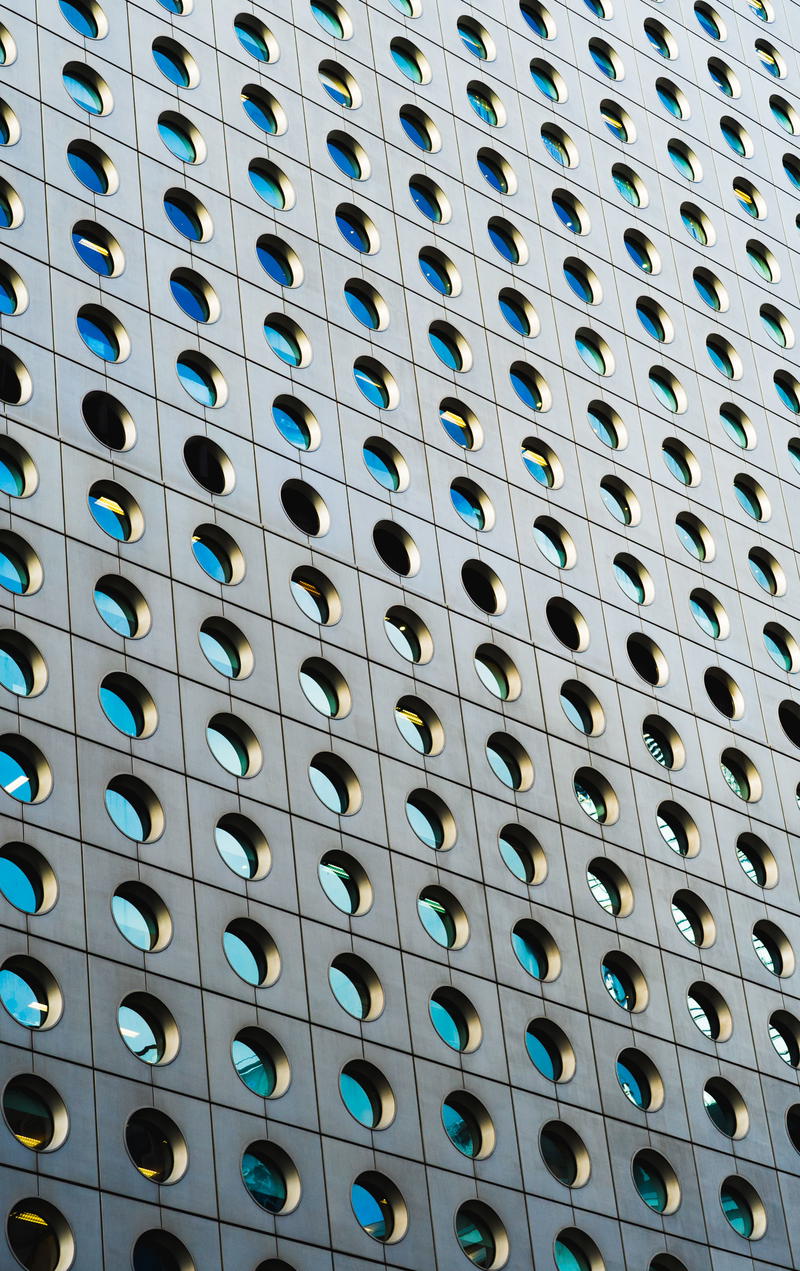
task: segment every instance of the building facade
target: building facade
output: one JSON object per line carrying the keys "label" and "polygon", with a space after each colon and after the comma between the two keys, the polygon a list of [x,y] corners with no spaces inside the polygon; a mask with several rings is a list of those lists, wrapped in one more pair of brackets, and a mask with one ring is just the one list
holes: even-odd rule
{"label": "building facade", "polygon": [[524,1271],[762,1271],[800,1266],[800,898],[795,865],[800,844],[800,375],[795,338],[800,321],[800,8],[794,0],[343,0],[7,0],[0,9],[0,1050],[0,1263],[36,1271],[454,1271],[468,1265]]}

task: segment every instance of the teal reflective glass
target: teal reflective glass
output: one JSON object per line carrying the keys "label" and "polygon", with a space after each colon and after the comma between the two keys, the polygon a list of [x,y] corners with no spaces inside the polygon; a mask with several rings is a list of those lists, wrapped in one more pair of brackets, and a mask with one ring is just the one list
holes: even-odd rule
{"label": "teal reflective glass", "polygon": [[203,228],[201,220],[191,203],[179,194],[175,192],[169,192],[164,197],[164,207],[168,218],[175,229],[190,241],[200,241],[203,236]]}
{"label": "teal reflective glass", "polygon": [[21,496],[25,489],[25,477],[20,465],[10,453],[0,448],[0,492],[15,497]]}
{"label": "teal reflective glass", "polygon": [[176,366],[178,376],[183,386],[192,398],[201,405],[211,407],[216,406],[218,395],[213,376],[190,357],[182,355],[177,361]]}
{"label": "teal reflective glass", "polygon": [[81,35],[92,40],[99,36],[99,29],[97,20],[89,5],[80,0],[59,0],[59,8],[69,24]]}
{"label": "teal reflective glass", "polygon": [[777,394],[783,403],[791,412],[796,414],[800,413],[800,395],[793,381],[787,377],[775,375],[774,382]]}
{"label": "teal reflective glass", "polygon": [[185,0],[158,0],[162,7],[172,14],[179,16],[184,13],[185,5]]}
{"label": "teal reflective glass", "polygon": [[795,120],[792,110],[788,103],[779,98],[770,98],[770,108],[775,119],[784,130],[791,135],[794,135],[796,131]]}
{"label": "teal reflective glass", "polygon": [[377,305],[366,290],[364,285],[350,281],[346,284],[344,290],[345,297],[348,307],[355,318],[363,325],[369,329],[374,330],[380,326],[381,320]]}
{"label": "teal reflective glass", "polygon": [[614,450],[619,447],[619,433],[611,417],[605,411],[591,405],[587,413],[591,428],[601,442]]}
{"label": "teal reflective glass", "polygon": [[639,1194],[644,1202],[656,1212],[663,1213],[667,1207],[668,1201],[668,1190],[664,1179],[659,1170],[647,1158],[640,1154],[633,1161],[632,1170],[634,1183]]}
{"label": "teal reflective glass", "polygon": [[603,983],[608,993],[617,1004],[627,1011],[631,1011],[635,1003],[635,994],[633,985],[627,974],[620,969],[616,969],[604,961],[601,965],[601,975]]}
{"label": "teal reflective glass", "polygon": [[414,83],[421,84],[424,78],[422,64],[417,54],[404,46],[394,42],[390,49],[392,58],[398,68],[405,77]]}
{"label": "teal reflective glass", "polygon": [[299,342],[288,328],[277,324],[267,322],[264,326],[264,333],[266,341],[273,352],[280,360],[289,365],[295,367],[299,366],[302,360],[302,353]]}
{"label": "teal reflective glass", "polygon": [[200,567],[215,581],[225,584],[229,583],[232,577],[232,567],[230,559],[222,546],[203,533],[192,536],[192,552]]}
{"label": "teal reflective glass", "polygon": [[521,966],[535,979],[542,980],[546,977],[548,970],[548,957],[541,942],[531,929],[519,923],[512,932],[511,939],[512,947]]}
{"label": "teal reflective glass", "polygon": [[468,90],[468,99],[470,104],[475,112],[483,121],[491,126],[496,126],[498,122],[498,117],[497,112],[491,98],[478,89],[472,88]]}
{"label": "teal reflective glass", "polygon": [[462,41],[467,49],[472,55],[481,60],[486,60],[488,56],[487,47],[478,27],[470,20],[466,18],[460,18],[457,23],[457,29]]}
{"label": "teal reflective glass", "polygon": [[486,746],[486,753],[491,768],[500,781],[510,789],[515,790],[519,789],[522,784],[522,774],[519,763],[510,749],[499,739],[490,739]]}
{"label": "teal reflective glass", "polygon": [[705,1108],[712,1122],[720,1132],[729,1137],[734,1137],[737,1129],[737,1119],[735,1110],[729,1100],[718,1091],[708,1088],[713,1085],[713,1081],[703,1089],[703,1100]]}
{"label": "teal reflective glass", "polygon": [[438,944],[445,948],[452,948],[458,935],[455,921],[445,905],[436,895],[425,892],[417,899],[417,908],[421,923],[430,937]]}
{"label": "teal reflective glass", "polygon": [[183,162],[190,163],[195,163],[198,157],[196,145],[189,129],[182,124],[172,120],[161,118],[158,123],[158,132],[167,149],[177,158]]}
{"label": "teal reflective glass", "polygon": [[387,490],[396,491],[400,484],[400,474],[394,459],[384,446],[374,441],[368,441],[363,448],[363,456],[366,467],[375,480]]}
{"label": "teal reflective glass", "polygon": [[271,61],[269,48],[264,35],[255,21],[248,19],[246,15],[237,17],[234,22],[234,30],[241,45],[248,54],[258,61],[267,62]]}
{"label": "teal reflective glass", "polygon": [[135,841],[142,842],[148,838],[150,831],[150,818],[145,808],[133,794],[125,789],[121,783],[113,780],[106,789],[104,800],[109,816],[117,828],[128,837]]}
{"label": "teal reflective glass", "polygon": [[203,626],[199,634],[199,643],[204,654],[211,665],[222,674],[229,678],[236,678],[241,672],[241,661],[235,643],[220,631],[212,627]]}
{"label": "teal reflective glass", "polygon": [[330,810],[337,814],[344,814],[349,806],[350,799],[346,783],[332,767],[325,763],[312,762],[309,768],[309,775],[312,787],[323,804]]}
{"label": "teal reflective glass", "polygon": [[552,159],[562,167],[571,167],[571,161],[569,151],[559,135],[553,128],[544,125],[541,130],[541,137],[546,150]]}
{"label": "teal reflective glass", "polygon": [[351,1205],[357,1221],[367,1235],[380,1242],[389,1241],[394,1230],[395,1222],[391,1205],[388,1199],[383,1193],[383,1189],[378,1190],[357,1180],[351,1187]]}
{"label": "teal reflective glass", "polygon": [[715,60],[711,60],[708,66],[709,75],[716,88],[724,95],[731,98],[735,95],[730,75],[722,64]]}
{"label": "teal reflective glass", "polygon": [[734,481],[734,490],[737,500],[744,511],[755,520],[761,520],[763,516],[763,511],[759,497],[748,481],[743,478],[736,477]]}
{"label": "teal reflective glass", "polygon": [[734,152],[742,158],[747,154],[747,148],[742,131],[733,120],[723,119],[720,123],[720,130],[725,141]]}
{"label": "teal reflective glass", "polygon": [[645,330],[651,337],[661,342],[667,338],[664,324],[655,306],[646,301],[639,300],[636,306],[637,315]]}
{"label": "teal reflective glass", "polygon": [[275,1161],[256,1147],[252,1146],[243,1153],[241,1168],[242,1179],[248,1192],[260,1207],[273,1214],[279,1214],[287,1202],[287,1184],[283,1173]]}
{"label": "teal reflective glass", "polygon": [[693,238],[702,245],[708,245],[708,235],[702,218],[688,207],[681,207],[681,216],[684,226]]}
{"label": "teal reflective glass", "polygon": [[555,1240],[554,1251],[555,1265],[559,1271],[592,1271],[592,1264],[589,1259],[571,1238],[561,1235]]}
{"label": "teal reflective glass", "polygon": [[247,1040],[240,1034],[234,1040],[231,1047],[231,1058],[237,1074],[243,1083],[254,1093],[263,1098],[269,1098],[275,1089],[277,1081],[275,1066],[270,1056],[264,1048],[255,1044],[252,1040]]}
{"label": "teal reflective glass", "polygon": [[21,556],[6,544],[0,544],[0,586],[13,593],[20,595],[26,592],[30,584],[30,576],[27,568]]}
{"label": "teal reflective glass", "polygon": [[165,1054],[166,1042],[163,1031],[158,1022],[141,1011],[128,1005],[122,1004],[117,1011],[117,1020],[119,1031],[126,1046],[136,1057],[146,1063],[157,1064]]}
{"label": "teal reflective glass", "polygon": [[371,1004],[369,989],[359,974],[351,968],[344,966],[340,962],[331,965],[328,974],[329,984],[336,999],[345,1011],[356,1019],[365,1019],[369,1013]]}
{"label": "teal reflective glass", "polygon": [[600,375],[605,375],[607,371],[607,364],[605,356],[601,348],[595,339],[577,333],[575,340],[576,347],[580,356],[589,369]]}
{"label": "teal reflective glass", "polygon": [[721,343],[714,340],[706,340],[706,347],[709,358],[717,370],[727,378],[731,379],[734,378],[734,365],[731,357],[726,348]]}
{"label": "teal reflective glass", "polygon": [[190,83],[190,75],[185,61],[177,49],[171,47],[164,42],[157,42],[152,49],[152,55],[157,67],[168,80],[177,87],[186,88]]}
{"label": "teal reflective glass", "polygon": [[344,38],[344,27],[335,6],[320,0],[311,0],[311,11],[317,21],[324,31],[335,38]]}
{"label": "teal reflective glass", "polygon": [[4,968],[0,971],[0,1000],[7,1011],[19,1024],[30,1029],[40,1029],[46,1024],[50,1009],[44,988],[30,973]]}
{"label": "teal reflective glass", "polygon": [[549,69],[540,64],[533,63],[530,68],[531,77],[539,90],[548,100],[555,102],[559,101],[560,95],[558,85],[554,75]]}
{"label": "teal reflective glass", "polygon": [[273,418],[277,428],[284,438],[299,449],[308,450],[311,444],[311,432],[301,409],[285,402],[274,402],[272,410]]}
{"label": "teal reflective glass", "polygon": [[459,1245],[469,1260],[479,1268],[489,1268],[494,1265],[496,1254],[496,1242],[488,1224],[474,1213],[471,1206],[463,1205],[456,1214],[456,1234]]}
{"label": "teal reflective glass", "polygon": [[113,327],[110,322],[98,317],[83,312],[78,314],[77,321],[77,327],[80,335],[86,345],[93,353],[104,361],[115,362],[120,358],[120,345]]}
{"label": "teal reflective glass", "polygon": [[139,899],[134,899],[127,895],[116,892],[112,898],[111,905],[112,915],[117,926],[121,933],[130,944],[143,951],[150,951],[158,940],[158,925],[155,916],[149,906]]}
{"label": "teal reflective glass", "polygon": [[651,1096],[650,1085],[642,1071],[621,1057],[617,1060],[615,1068],[617,1080],[623,1092],[633,1105],[642,1110],[646,1110],[651,1102]]}
{"label": "teal reflective glass", "polygon": [[130,695],[115,687],[110,687],[105,683],[100,686],[99,695],[101,706],[107,718],[119,731],[130,737],[139,737],[144,729],[144,715],[138,702]]}
{"label": "teal reflective glass", "polygon": [[242,106],[246,115],[255,125],[267,134],[276,134],[278,130],[278,121],[272,105],[266,94],[251,85],[242,90],[241,95]]}
{"label": "teal reflective glass", "polygon": [[349,1113],[362,1125],[370,1129],[374,1129],[380,1119],[382,1110],[379,1097],[366,1077],[356,1071],[350,1066],[339,1075],[339,1089],[342,1100]]}
{"label": "teal reflective glass", "polygon": [[223,933],[223,949],[227,960],[234,972],[244,981],[254,987],[261,985],[267,977],[267,961],[262,949],[258,945],[254,938],[249,937],[237,928],[236,924],[231,924]]}
{"label": "teal reflective glass", "polygon": [[19,854],[6,848],[0,855],[0,892],[6,900],[21,912],[29,914],[37,914],[44,902],[44,888],[38,872],[34,865]]}
{"label": "teal reflective glass", "polygon": [[652,371],[649,377],[651,387],[659,403],[671,412],[676,413],[679,404],[677,394],[670,380],[664,372]]}
{"label": "teal reflective glass", "polygon": [[751,1207],[737,1188],[726,1182],[723,1186],[720,1193],[720,1201],[723,1213],[734,1231],[744,1238],[748,1238],[752,1235],[754,1228],[754,1219]]}
{"label": "teal reflective glass", "polygon": [[758,556],[751,552],[748,557],[748,560],[751,572],[758,585],[769,594],[775,595],[777,591],[777,582],[773,570]]}
{"label": "teal reflective glass", "polygon": [[390,399],[389,389],[380,375],[358,362],[354,367],[354,376],[357,386],[370,403],[379,408],[385,408],[389,405]]}
{"label": "teal reflective glass", "polygon": [[88,496],[88,504],[92,517],[101,529],[111,537],[119,541],[127,541],[131,534],[131,525],[130,518],[122,505],[116,498],[112,490],[94,487]]}
{"label": "teal reflective glass", "polygon": [[620,587],[627,596],[636,603],[641,604],[645,598],[645,589],[644,584],[636,568],[627,562],[618,559],[614,561],[614,573]]}
{"label": "teal reflective glass", "polygon": [[478,1156],[482,1147],[483,1138],[478,1121],[466,1108],[463,1101],[456,1096],[450,1096],[443,1101],[441,1113],[442,1123],[448,1137],[455,1147],[464,1155],[471,1158]]}
{"label": "teal reflective glass", "polygon": [[245,878],[253,878],[257,872],[259,863],[258,854],[253,844],[243,831],[223,821],[217,824],[214,831],[215,845],[223,861],[236,874]]}
{"label": "teal reflective glass", "polygon": [[618,191],[627,202],[632,206],[639,207],[641,203],[641,198],[636,183],[623,171],[616,167],[612,171],[612,176],[616,187]]}
{"label": "teal reflective glass", "polygon": [[763,633],[764,644],[772,660],[784,671],[791,672],[794,668],[794,661],[791,650],[786,641],[777,631],[766,627]]}
{"label": "teal reflective glass", "polygon": [[559,568],[565,568],[567,561],[567,553],[565,545],[554,528],[535,522],[533,529],[534,539],[539,549],[549,562]]}
{"label": "teal reflective glass", "polygon": [[442,210],[440,202],[435,192],[423,178],[412,177],[409,182],[409,189],[412,200],[420,212],[433,222],[438,223],[442,221]]}
{"label": "teal reflective glass", "polygon": [[221,723],[211,722],[206,729],[206,735],[209,747],[215,757],[222,767],[235,776],[241,777],[246,775],[250,765],[248,752],[245,745],[233,729]]}
{"label": "teal reflective glass", "polygon": [[80,74],[76,71],[64,71],[63,75],[63,81],[66,89],[75,104],[94,115],[101,115],[104,110],[103,95],[88,74]]}
{"label": "teal reflective glass", "polygon": [[787,450],[791,460],[795,468],[800,472],[800,438],[795,438],[790,440],[787,446]]}
{"label": "teal reflective glass", "polygon": [[796,189],[800,189],[800,163],[793,156],[787,155],[783,157],[783,165],[784,171],[790,182]]}
{"label": "teal reflective glass", "polygon": [[322,714],[330,718],[334,718],[339,714],[341,707],[339,695],[335,687],[326,675],[320,669],[307,670],[304,664],[299,671],[299,679],[301,687],[310,704]]}
{"label": "teal reflective glass", "polygon": [[786,347],[788,339],[786,328],[778,315],[770,312],[766,308],[762,308],[760,315],[763,324],[770,338],[780,347]]}
{"label": "teal reflective glass", "polygon": [[445,832],[443,823],[432,807],[426,804],[421,796],[411,795],[406,802],[405,808],[408,821],[413,831],[423,844],[435,850],[442,848],[445,840]]}
{"label": "teal reflective glass", "polygon": [[467,1023],[459,1009],[438,990],[431,998],[429,1004],[429,1014],[434,1027],[441,1039],[452,1049],[458,1051],[465,1050],[469,1040],[469,1031]]}
{"label": "teal reflective glass", "polygon": [[250,181],[255,191],[263,201],[273,208],[280,210],[286,206],[286,198],[282,184],[276,170],[271,166],[266,166],[254,161],[249,165],[248,172]]}
{"label": "teal reflective glass", "polygon": [[563,1071],[563,1061],[558,1047],[541,1027],[537,1027],[536,1023],[531,1023],[526,1030],[525,1039],[526,1048],[531,1061],[540,1073],[550,1081],[556,1082],[561,1078]]}

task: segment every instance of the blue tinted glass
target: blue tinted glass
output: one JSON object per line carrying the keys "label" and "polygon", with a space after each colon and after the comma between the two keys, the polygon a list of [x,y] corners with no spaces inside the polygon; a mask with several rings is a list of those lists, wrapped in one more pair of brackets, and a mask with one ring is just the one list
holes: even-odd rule
{"label": "blue tinted glass", "polygon": [[415,116],[408,111],[401,109],[400,116],[401,124],[408,138],[421,150],[428,151],[432,150],[432,142],[427,127]]}
{"label": "blue tinted glass", "polygon": [[80,259],[93,271],[104,276],[109,276],[114,272],[115,264],[113,254],[104,243],[103,239],[96,235],[92,237],[89,233],[83,233],[78,229],[73,229],[71,237],[73,245]]}
{"label": "blue tinted glass", "polygon": [[549,1080],[557,1081],[561,1075],[563,1067],[557,1048],[539,1032],[529,1027],[525,1037],[526,1046],[530,1059],[539,1072]]}
{"label": "blue tinted glass", "polygon": [[0,584],[7,590],[17,594],[23,594],[29,585],[29,575],[23,561],[13,549],[3,544],[0,548]]}
{"label": "blue tinted glass", "polygon": [[512,933],[512,946],[517,957],[524,969],[536,979],[543,979],[547,972],[547,957],[540,943],[531,932],[524,930],[520,931],[517,927]]}
{"label": "blue tinted glass", "polygon": [[592,1264],[582,1251],[567,1238],[559,1237],[555,1242],[554,1250],[556,1267],[561,1271],[591,1271]]}
{"label": "blue tinted glass", "polygon": [[361,392],[372,404],[380,408],[385,408],[390,402],[388,389],[380,377],[363,366],[357,364],[354,368],[354,377]]}
{"label": "blue tinted glass", "polygon": [[442,212],[436,194],[420,181],[412,178],[409,184],[410,194],[415,205],[430,221],[440,222],[442,218]]}
{"label": "blue tinted glass", "polygon": [[237,18],[234,24],[234,29],[243,48],[256,60],[266,62],[270,60],[269,50],[265,39],[254,23],[244,18]]}
{"label": "blue tinted glass", "polygon": [[636,207],[640,206],[641,201],[639,193],[635,183],[623,173],[618,170],[614,170],[612,174],[616,188],[627,202]]}
{"label": "blue tinted glass", "polygon": [[5,852],[0,858],[0,891],[7,901],[23,913],[35,914],[43,904],[44,894],[40,878],[34,868],[26,862],[16,859]]}
{"label": "blue tinted glass", "polygon": [[203,536],[194,536],[192,542],[192,551],[198,563],[204,571],[214,580],[221,583],[228,583],[232,575],[231,566],[227,556],[219,546]]}
{"label": "blue tinted glass", "polygon": [[101,529],[111,537],[119,541],[125,541],[129,538],[131,530],[130,520],[124,508],[109,490],[104,491],[95,489],[88,495],[88,503],[90,511],[95,521]]}
{"label": "blue tinted glass", "polygon": [[119,358],[120,350],[119,342],[110,326],[99,320],[85,314],[78,314],[77,323],[79,332],[84,342],[93,353],[104,360],[114,362]]}
{"label": "blue tinted glass", "polygon": [[27,696],[32,690],[34,682],[33,675],[28,659],[17,649],[4,640],[0,645],[0,683],[11,692],[20,696]]}
{"label": "blue tinted glass", "polygon": [[349,308],[358,321],[370,329],[376,329],[380,324],[380,319],[376,305],[361,287],[348,283],[345,287],[345,297]]}
{"label": "blue tinted glass", "polygon": [[59,0],[59,6],[65,18],[76,31],[84,37],[92,39],[98,37],[98,24],[90,8],[79,0]]}
{"label": "blue tinted glass", "polygon": [[22,761],[18,755],[6,749],[1,749],[0,754],[0,786],[8,794],[19,802],[32,802],[35,798],[38,791],[38,782],[34,770]]}
{"label": "blue tinted glass", "polygon": [[99,115],[103,113],[103,100],[99,90],[89,78],[74,72],[65,71],[63,75],[64,85],[75,104],[92,114]]}
{"label": "blue tinted glass", "polygon": [[620,1058],[616,1064],[616,1075],[621,1088],[629,1100],[640,1109],[645,1109],[649,1101],[649,1092],[634,1070]]}
{"label": "blue tinted glass", "polygon": [[341,233],[350,246],[361,252],[367,252],[369,248],[369,237],[366,230],[353,215],[341,210],[336,212],[336,223]]}
{"label": "blue tinted glass", "polygon": [[267,274],[281,286],[291,285],[294,277],[292,268],[285,252],[277,244],[265,243],[260,240],[257,244],[256,249],[259,261]]}
{"label": "blue tinted glass", "polygon": [[475,90],[468,90],[468,99],[472,107],[478,116],[485,122],[492,126],[496,125],[498,121],[497,113],[491,100],[479,91]]}
{"label": "blue tinted glass", "polygon": [[423,249],[419,257],[420,269],[427,282],[438,292],[443,295],[449,295],[452,291],[452,284],[447,270],[442,264]]}
{"label": "blue tinted glass", "polygon": [[102,708],[110,722],[120,731],[128,736],[135,737],[139,735],[143,729],[144,723],[142,713],[138,705],[121,692],[105,685],[100,686],[99,695]]}
{"label": "blue tinted glass", "polygon": [[553,75],[549,70],[533,65],[530,71],[533,81],[545,97],[552,101],[559,101],[559,91]]}
{"label": "blue tinted glass", "polygon": [[201,287],[183,275],[179,275],[170,279],[170,288],[174,299],[181,309],[193,320],[203,323],[208,321],[210,314],[209,305]]}
{"label": "blue tinted glass", "polygon": [[586,303],[591,303],[593,299],[593,291],[590,282],[583,269],[568,263],[564,265],[564,273],[570,287],[577,296]]}
{"label": "blue tinted glass", "polygon": [[36,1029],[41,1028],[47,1020],[49,1009],[43,988],[34,981],[29,974],[25,975],[9,969],[2,969],[0,973],[0,999],[8,1012],[16,1021],[27,1028]]}
{"label": "blue tinted glass", "polygon": [[253,90],[248,89],[242,91],[242,104],[245,112],[252,122],[266,133],[275,134],[278,129],[276,117],[273,109],[267,98]]}
{"label": "blue tinted glass", "polygon": [[[22,495],[25,488],[25,478],[19,465],[11,455],[0,450],[0,492],[16,497]],[[3,293],[0,289],[0,298]],[[2,304],[0,304],[0,310],[2,310]]]}
{"label": "blue tinted glass", "polygon": [[504,194],[508,192],[508,183],[501,166],[496,162],[488,157],[483,155],[479,155],[478,160],[479,169],[490,186],[499,192]]}
{"label": "blue tinted glass", "polygon": [[374,1239],[384,1241],[390,1236],[394,1226],[389,1201],[381,1196],[376,1196],[372,1190],[357,1182],[351,1187],[351,1204],[358,1223]]}
{"label": "blue tinted glass", "polygon": [[443,1104],[441,1113],[443,1125],[447,1135],[456,1148],[466,1156],[473,1157],[479,1153],[482,1145],[482,1136],[476,1120],[461,1107],[459,1101],[448,1099]]}
{"label": "blue tinted glass", "polygon": [[570,161],[567,149],[558,136],[550,128],[543,128],[541,132],[542,141],[550,156],[561,166],[569,166]]}
{"label": "blue tinted glass", "polygon": [[576,207],[571,201],[554,194],[552,201],[554,209],[560,221],[567,229],[576,234],[581,231],[581,219]]}
{"label": "blue tinted glass", "polygon": [[253,845],[241,831],[231,829],[220,822],[215,829],[215,843],[220,855],[227,866],[236,874],[245,878],[253,878],[258,868],[258,855]]}
{"label": "blue tinted glass", "polygon": [[488,227],[489,236],[498,253],[511,263],[517,263],[519,259],[519,253],[512,235],[505,228],[494,223],[490,223]]}
{"label": "blue tinted glass", "polygon": [[312,0],[310,8],[320,27],[335,38],[342,38],[344,34],[343,25],[333,5],[317,0]]}
{"label": "blue tinted glass", "polygon": [[172,83],[179,87],[187,87],[190,82],[189,72],[182,58],[177,52],[167,48],[162,45],[158,45],[152,50],[155,63],[164,76]]}
{"label": "blue tinted glass", "polygon": [[201,405],[212,407],[217,403],[217,393],[212,377],[193,362],[183,358],[179,358],[176,367],[179,379],[186,390]]}
{"label": "blue tinted glass", "polygon": [[421,799],[411,796],[406,803],[406,816],[412,829],[421,842],[432,849],[437,850],[441,848],[445,838],[444,827],[439,817],[429,808],[424,805]]}
{"label": "blue tinted glass", "polygon": [[74,176],[87,188],[97,194],[103,195],[107,193],[109,188],[109,181],[102,162],[87,150],[75,143],[71,143],[67,151],[67,156],[69,164]]}
{"label": "blue tinted glass", "polygon": [[347,1013],[358,1019],[366,1018],[369,1008],[369,996],[367,988],[354,972],[344,970],[340,966],[332,965],[329,969],[329,982],[333,993],[339,1003]]}
{"label": "blue tinted glass", "polygon": [[356,153],[350,145],[344,142],[333,139],[329,139],[327,143],[328,152],[336,165],[343,173],[353,179],[360,179],[362,174],[361,164]]}
{"label": "blue tinted glass", "polygon": [[302,360],[302,354],[298,341],[288,329],[276,324],[265,323],[264,330],[266,340],[269,346],[280,360],[291,366],[299,366]]}
{"label": "blue tinted glass", "polygon": [[461,370],[463,363],[463,358],[456,342],[448,336],[434,330],[429,332],[429,341],[437,357],[451,370]]}
{"label": "blue tinted glass", "polygon": [[311,441],[310,431],[301,412],[293,407],[276,403],[273,407],[273,418],[278,429],[287,441],[301,449],[309,449]]}
{"label": "blue tinted glass", "polygon": [[277,209],[285,208],[286,198],[280,180],[274,171],[253,163],[249,167],[249,177],[255,191],[268,205]]}
{"label": "blue tinted glass", "polygon": [[261,984],[265,978],[266,964],[262,953],[252,942],[244,938],[234,930],[228,929],[223,936],[223,948],[227,959],[233,970],[246,982],[254,986]]}
{"label": "blue tinted glass", "polygon": [[182,199],[176,196],[168,194],[164,196],[164,207],[167,215],[176,230],[192,241],[199,241],[202,237],[203,232],[200,219],[190,205]]}
{"label": "blue tinted glass", "polygon": [[523,3],[520,6],[522,15],[527,23],[539,37],[545,39],[549,38],[549,32],[547,23],[541,12],[529,4]]}
{"label": "blue tinted glass", "polygon": [[397,490],[400,483],[400,477],[396,465],[390,456],[382,448],[375,444],[366,443],[363,448],[364,461],[370,473],[377,482],[385,488],[391,490]]}
{"label": "blue tinted glass", "polygon": [[94,603],[100,615],[108,626],[117,633],[125,637],[129,637],[135,634],[138,625],[135,611],[122,594],[118,593],[106,586],[98,585],[94,591]]}
{"label": "blue tinted glass", "polygon": [[423,78],[422,68],[417,57],[414,53],[396,45],[389,50],[393,59],[399,70],[410,80],[415,83],[421,83]]}
{"label": "blue tinted glass", "polygon": [[499,298],[499,306],[504,317],[510,326],[521,335],[526,336],[530,335],[531,329],[528,317],[522,304],[506,294],[501,294]]}
{"label": "blue tinted glass", "polygon": [[511,383],[520,399],[533,410],[540,410],[543,403],[541,394],[535,381],[532,377],[514,368],[510,372]]}
{"label": "blue tinted glass", "polygon": [[135,947],[143,951],[150,951],[158,939],[158,927],[154,916],[148,907],[138,900],[134,901],[123,894],[116,893],[112,898],[111,907],[114,920],[122,935]]}

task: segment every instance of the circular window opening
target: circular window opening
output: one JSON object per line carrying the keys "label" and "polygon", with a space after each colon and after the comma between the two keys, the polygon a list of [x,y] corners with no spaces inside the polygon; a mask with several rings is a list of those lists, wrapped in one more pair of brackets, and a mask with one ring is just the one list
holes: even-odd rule
{"label": "circular window opening", "polygon": [[369,1237],[382,1244],[394,1244],[404,1236],[408,1225],[408,1215],[405,1203],[399,1189],[384,1175],[371,1171],[359,1175],[352,1184],[350,1191],[351,1208],[358,1224]]}
{"label": "circular window opening", "polygon": [[6,1232],[8,1243],[17,1262],[28,1271],[66,1271],[73,1263],[75,1251],[75,1242],[71,1228],[58,1209],[38,1197],[28,1197],[17,1202],[11,1207],[6,1224]]}
{"label": "circular window opening", "polygon": [[502,1267],[507,1260],[509,1248],[509,1240],[504,1227],[495,1212],[481,1201],[469,1201],[459,1207],[455,1216],[455,1233],[460,1249],[471,1262],[478,1267],[489,1269]]}
{"label": "circular window opening", "polygon": [[47,1081],[33,1074],[26,1073],[10,1078],[3,1091],[2,1100],[3,1116],[10,1131],[21,1145],[32,1151],[39,1152],[55,1151],[65,1141],[69,1128],[69,1120],[65,1104],[57,1092]]}
{"label": "circular window opening", "polygon": [[143,1177],[154,1183],[167,1185],[177,1181],[184,1174],[188,1164],[188,1151],[184,1137],[174,1121],[164,1113],[152,1108],[142,1108],[132,1114],[125,1127],[125,1142],[128,1153],[136,1168]]}
{"label": "circular window opening", "polygon": [[272,1035],[261,1029],[250,1027],[237,1032],[231,1046],[231,1059],[238,1077],[249,1090],[263,1099],[280,1097],[288,1088],[291,1078],[291,1071],[284,1050]]}

